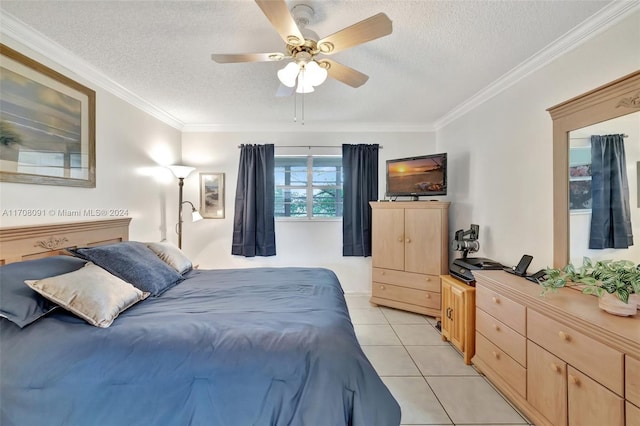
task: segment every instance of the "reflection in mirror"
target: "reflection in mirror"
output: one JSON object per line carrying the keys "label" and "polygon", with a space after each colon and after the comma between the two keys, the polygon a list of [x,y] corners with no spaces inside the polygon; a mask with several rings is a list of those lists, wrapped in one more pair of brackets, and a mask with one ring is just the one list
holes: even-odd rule
{"label": "reflection in mirror", "polygon": [[[640,263],[640,212],[639,203],[640,179],[638,172],[637,164],[640,160],[640,112],[631,114],[572,131],[569,135],[569,169],[570,261],[575,265],[581,265],[583,257],[588,257],[595,260],[606,259],[625,259]],[[629,187],[629,201],[632,232],[635,244],[626,249],[607,248],[603,249],[589,249],[589,242],[591,229],[592,211],[591,176],[591,135],[609,135],[612,134],[624,134],[624,148],[626,156],[626,165],[625,169]]]}

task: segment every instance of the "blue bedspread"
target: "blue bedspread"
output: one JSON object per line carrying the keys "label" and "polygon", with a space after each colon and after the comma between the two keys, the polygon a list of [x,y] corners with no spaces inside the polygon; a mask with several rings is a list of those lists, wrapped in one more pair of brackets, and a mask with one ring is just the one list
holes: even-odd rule
{"label": "blue bedspread", "polygon": [[35,425],[145,425],[209,425],[232,426],[267,425],[354,426],[397,425],[401,422],[399,406],[373,369],[357,342],[338,280],[330,270],[316,268],[257,268],[253,269],[192,271],[186,280],[157,298],[149,298],[126,311],[107,329],[95,328],[61,309],[22,330],[3,318],[0,324],[0,425]]}

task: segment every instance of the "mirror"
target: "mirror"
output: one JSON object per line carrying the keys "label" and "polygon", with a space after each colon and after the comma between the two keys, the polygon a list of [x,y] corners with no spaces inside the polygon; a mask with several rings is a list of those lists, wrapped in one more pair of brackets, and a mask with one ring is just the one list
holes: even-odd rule
{"label": "mirror", "polygon": [[[553,120],[553,198],[554,242],[553,267],[560,268],[564,266],[571,260],[570,251],[569,190],[569,138],[572,131],[640,111],[640,70],[584,94],[547,109]],[[636,235],[635,244],[640,244],[640,235]],[[633,204],[630,208],[638,208]]]}
{"label": "mirror", "polygon": [[[610,259],[640,261],[640,208],[637,208],[639,202],[638,198],[639,180],[637,172],[637,164],[640,160],[640,111],[637,112],[569,132],[569,261],[575,265],[582,265],[582,258],[586,256],[594,260]],[[589,240],[591,225],[591,135],[610,135],[613,134],[625,134],[624,143],[626,162],[626,172],[629,188],[629,203],[631,216],[632,232],[634,236],[634,245],[626,249],[589,249]]]}

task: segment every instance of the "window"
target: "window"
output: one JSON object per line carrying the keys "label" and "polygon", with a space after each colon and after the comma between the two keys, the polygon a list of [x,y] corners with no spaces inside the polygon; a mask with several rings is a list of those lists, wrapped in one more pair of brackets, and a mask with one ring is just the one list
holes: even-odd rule
{"label": "window", "polygon": [[342,158],[338,156],[309,156],[276,156],[275,161],[275,217],[316,219],[323,218],[342,218],[343,195],[342,184],[343,180],[342,165]]}

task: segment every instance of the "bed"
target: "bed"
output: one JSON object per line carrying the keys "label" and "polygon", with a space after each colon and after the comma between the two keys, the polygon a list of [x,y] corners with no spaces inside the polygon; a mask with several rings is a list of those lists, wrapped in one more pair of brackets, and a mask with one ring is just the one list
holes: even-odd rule
{"label": "bed", "polygon": [[[357,341],[338,279],[330,270],[319,268],[254,268],[221,270],[191,270],[184,273],[181,280],[156,297],[146,297],[125,310],[106,328],[95,327],[64,309],[55,309],[22,329],[4,317],[0,321],[0,423],[4,425],[291,425],[397,425],[401,422],[399,406],[364,355]],[[11,229],[0,230],[0,242],[4,246],[0,261],[12,264],[2,267],[17,275],[35,268],[23,266],[37,263],[57,264],[68,257],[58,256],[61,246],[88,246],[127,240],[126,223],[122,222],[106,233],[104,226],[89,231],[46,228],[41,236],[33,227],[30,234],[20,234]],[[43,252],[38,241],[52,242]],[[48,259],[28,262],[20,260],[33,257]],[[105,226],[114,226],[112,221],[103,221]],[[86,262],[73,257],[73,262]]]}

